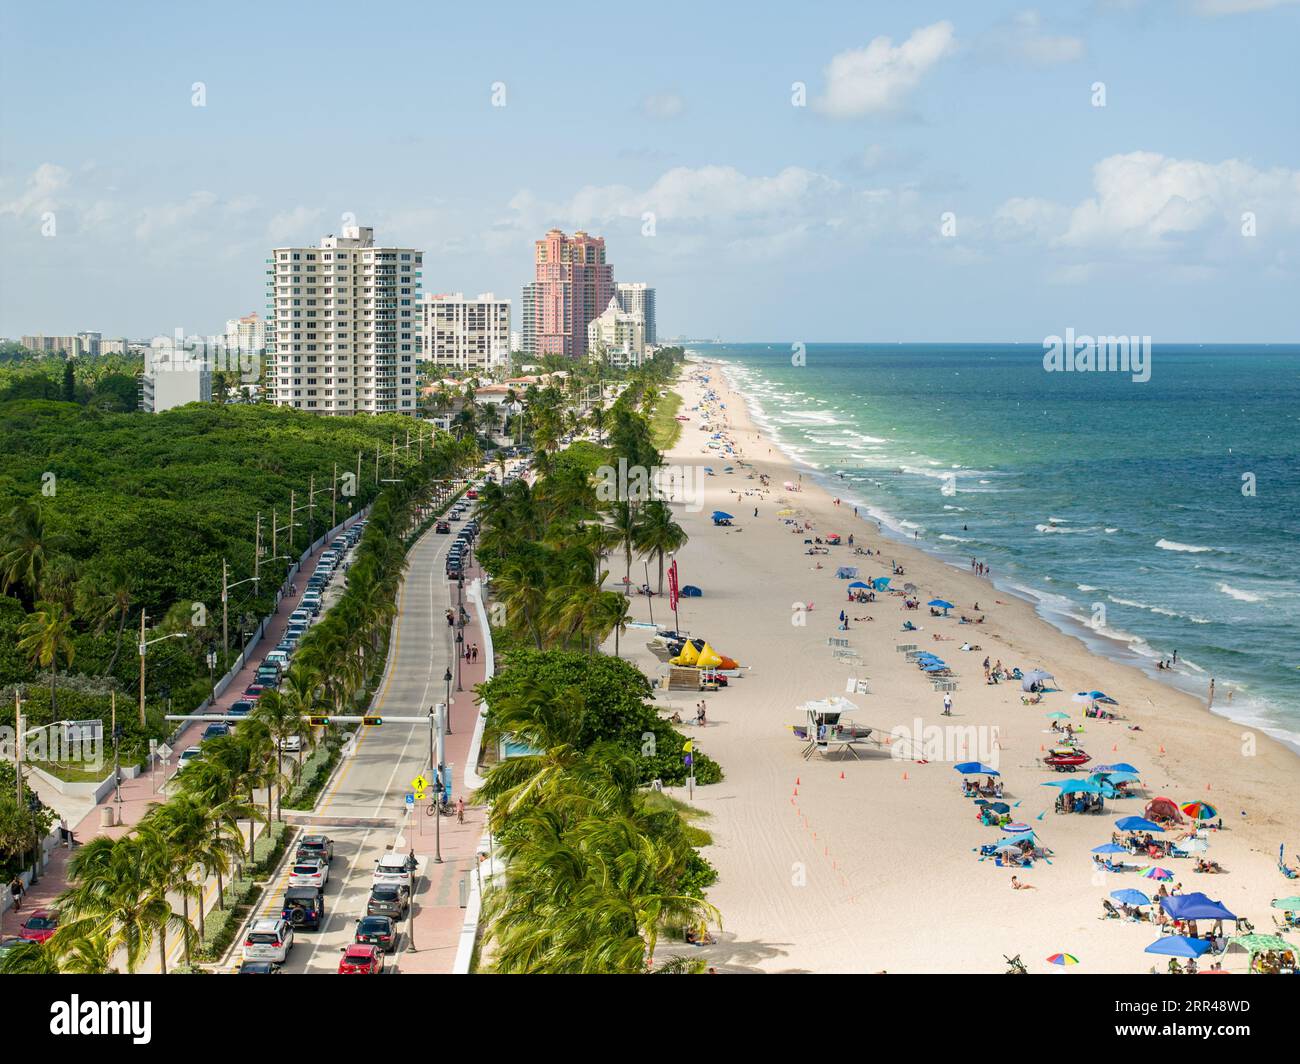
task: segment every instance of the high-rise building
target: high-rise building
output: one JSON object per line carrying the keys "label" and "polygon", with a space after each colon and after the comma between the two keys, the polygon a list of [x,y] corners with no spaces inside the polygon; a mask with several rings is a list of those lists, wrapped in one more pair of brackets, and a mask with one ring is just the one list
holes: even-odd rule
{"label": "high-rise building", "polygon": [[140,410],[156,413],[192,402],[209,402],[212,395],[212,374],[208,359],[203,354],[190,352],[174,346],[165,336],[146,352],[144,370],[140,380],[141,393]]}
{"label": "high-rise building", "polygon": [[620,307],[617,298],[611,297],[605,310],[588,324],[588,349],[594,355],[600,355],[609,365],[621,368],[636,367],[642,364],[645,349],[644,324],[641,314],[633,314]]}
{"label": "high-rise building", "polygon": [[529,355],[535,355],[537,351],[537,302],[536,298],[537,286],[535,282],[531,282],[523,286],[521,294],[521,319],[519,351]]}
{"label": "high-rise building", "polygon": [[347,226],[341,236],[325,235],[317,247],[276,247],[267,261],[268,310],[274,313],[266,322],[267,390],[275,404],[326,414],[397,412],[414,414],[417,409],[416,363],[421,349],[420,299],[422,250],[376,246],[371,227]]}
{"label": "high-rise building", "polygon": [[60,336],[39,334],[22,336],[21,341],[22,346],[30,350],[45,353],[59,353],[72,357],[99,353],[100,333],[80,333],[75,335],[64,335]]}
{"label": "high-rise building", "polygon": [[577,230],[571,238],[558,229],[553,229],[535,243],[536,325],[536,355],[560,354],[581,360],[587,352],[587,325],[603,311],[614,294],[613,269],[607,262],[604,239]]}
{"label": "high-rise building", "polygon": [[493,293],[485,293],[468,300],[462,293],[425,295],[421,304],[424,358],[438,367],[480,372],[490,371],[509,360],[511,307],[509,299],[497,299]]}
{"label": "high-rise building", "polygon": [[226,323],[226,346],[232,351],[243,353],[262,354],[266,347],[266,323],[254,312],[249,315],[234,319],[229,319]]}
{"label": "high-rise building", "polygon": [[644,283],[617,283],[616,289],[619,305],[625,311],[632,314],[640,315],[644,323],[644,339],[647,344],[657,343],[656,320],[656,289]]}

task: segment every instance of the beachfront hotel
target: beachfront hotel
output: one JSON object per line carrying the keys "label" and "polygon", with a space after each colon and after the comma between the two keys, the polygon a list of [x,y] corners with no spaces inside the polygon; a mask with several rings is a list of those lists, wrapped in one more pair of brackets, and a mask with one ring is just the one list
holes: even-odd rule
{"label": "beachfront hotel", "polygon": [[616,285],[616,295],[620,307],[626,312],[640,317],[644,326],[644,343],[649,344],[657,344],[656,319],[656,292],[655,288],[643,282],[621,282]]}
{"label": "beachfront hotel", "polygon": [[646,344],[644,320],[639,313],[631,313],[624,309],[616,298],[612,298],[605,310],[588,324],[588,349],[594,357],[598,355],[609,365],[616,368],[634,368],[640,366],[644,359]]}
{"label": "beachfront hotel", "polygon": [[[607,262],[605,240],[577,230],[571,238],[557,228],[535,243],[535,277],[533,303],[534,350],[527,352],[538,355],[559,354],[578,360],[587,354],[589,323],[604,311],[615,294],[612,266]],[[525,343],[528,326],[525,322]]]}
{"label": "beachfront hotel", "polygon": [[421,303],[424,358],[439,368],[481,372],[490,372],[509,360],[511,305],[509,299],[499,299],[490,291],[468,300],[462,293],[426,295]]}
{"label": "beachfront hotel", "polygon": [[266,263],[268,297],[266,331],[268,392],[274,404],[325,414],[417,412],[417,363],[422,345],[419,306],[423,252],[419,249],[376,245],[371,227],[347,226],[340,235],[323,236],[318,247],[283,247],[274,249]]}

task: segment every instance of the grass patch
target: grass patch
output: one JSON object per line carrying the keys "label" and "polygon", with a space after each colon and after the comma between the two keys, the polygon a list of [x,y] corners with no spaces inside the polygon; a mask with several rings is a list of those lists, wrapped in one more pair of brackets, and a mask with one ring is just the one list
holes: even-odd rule
{"label": "grass patch", "polygon": [[260,899],[263,889],[254,879],[246,878],[227,883],[223,892],[223,908],[217,908],[205,915],[203,940],[192,953],[192,961],[210,963],[218,961],[224,956],[235,936],[252,909]]}
{"label": "grass patch", "polygon": [[303,762],[298,783],[280,804],[280,808],[288,810],[307,811],[313,809],[325,784],[340,758],[339,746],[328,741],[318,745],[311,755]]}
{"label": "grass patch", "polygon": [[650,430],[655,446],[662,451],[667,451],[675,445],[681,435],[682,423],[675,419],[681,407],[682,399],[678,393],[670,391],[662,395],[650,420]]}
{"label": "grass patch", "polygon": [[106,765],[96,769],[87,769],[84,762],[59,762],[28,760],[26,763],[47,773],[65,782],[74,783],[100,783],[111,774],[112,768]]}

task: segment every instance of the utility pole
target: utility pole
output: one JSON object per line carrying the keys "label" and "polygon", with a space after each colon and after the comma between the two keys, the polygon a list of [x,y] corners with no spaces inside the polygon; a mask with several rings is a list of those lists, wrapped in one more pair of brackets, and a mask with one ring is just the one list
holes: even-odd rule
{"label": "utility pole", "polygon": [[223,623],[222,627],[223,649],[223,656],[228,657],[228,593],[230,589],[251,582],[257,583],[260,579],[255,561],[255,575],[232,584],[228,583],[228,567],[226,559],[222,558],[222,605]]}
{"label": "utility pole", "polygon": [[139,722],[142,728],[146,725],[145,712],[145,660],[147,645],[145,639],[146,611],[142,608],[139,650],[140,663],[139,674]]}
{"label": "utility pole", "polygon": [[261,538],[261,515],[259,510],[256,517],[255,538],[255,548],[254,571],[254,576],[260,578],[260,563],[262,551]]}
{"label": "utility pole", "polygon": [[336,511],[337,503],[337,490],[338,464],[336,460],[333,465],[333,470],[331,488],[332,503],[331,508],[331,529],[337,527]]}
{"label": "utility pole", "polygon": [[25,750],[25,726],[21,709],[22,703],[19,685],[15,685],[15,719],[16,727],[15,750],[16,785],[17,806],[20,812],[23,807],[23,786],[22,763]]}
{"label": "utility pole", "polygon": [[375,473],[375,481],[376,489],[380,479],[380,469],[381,447],[380,443],[376,440]]}

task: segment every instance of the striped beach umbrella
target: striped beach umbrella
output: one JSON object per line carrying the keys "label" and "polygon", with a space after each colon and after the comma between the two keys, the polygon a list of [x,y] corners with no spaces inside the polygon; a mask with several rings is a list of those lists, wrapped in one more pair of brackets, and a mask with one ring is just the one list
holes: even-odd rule
{"label": "striped beach umbrella", "polygon": [[1194,801],[1184,804],[1180,807],[1183,813],[1192,819],[1203,820],[1215,819],[1218,815],[1218,811],[1208,803],[1201,801]]}
{"label": "striped beach umbrella", "polygon": [[1074,955],[1066,953],[1057,953],[1047,957],[1047,963],[1063,966],[1068,966],[1080,964],[1078,957]]}
{"label": "striped beach umbrella", "polygon": [[1152,866],[1143,873],[1143,878],[1149,878],[1159,880],[1168,880],[1174,878],[1172,872],[1165,868],[1157,866]]}

